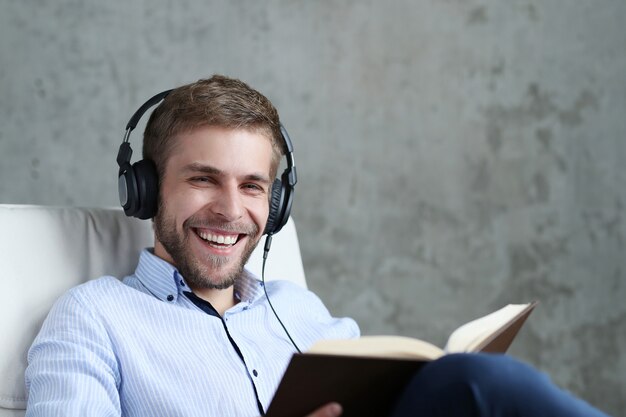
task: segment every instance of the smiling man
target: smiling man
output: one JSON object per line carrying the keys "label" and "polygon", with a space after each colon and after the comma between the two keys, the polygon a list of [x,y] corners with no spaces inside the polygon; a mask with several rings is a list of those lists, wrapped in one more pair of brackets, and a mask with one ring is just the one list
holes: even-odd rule
{"label": "smiling man", "polygon": [[[284,182],[274,182],[282,153],[289,147],[276,111],[268,99],[239,80],[216,76],[154,96],[165,100],[151,114],[144,136],[144,159],[130,166],[126,139],[120,148],[120,196],[127,215],[154,219],[155,244],[141,253],[135,273],[122,279],[105,276],[72,289],[56,302],[29,351],[26,378],[28,395],[27,417],[232,417],[259,416],[267,409],[297,344],[304,350],[320,339],[359,337],[359,330],[354,320],[333,318],[316,295],[284,280],[264,284],[243,266],[264,233],[272,234],[282,219],[276,215],[275,192]],[[555,387],[549,380],[528,366],[502,355],[449,355],[425,365],[399,397],[393,417],[416,416],[604,416],[601,412]],[[330,404],[312,412],[311,417],[338,416],[342,408],[337,404]],[[272,311],[264,290],[280,313],[289,335]],[[151,99],[131,118],[131,122],[153,104]]]}
{"label": "smiling man", "polygon": [[[142,161],[121,168],[122,179],[132,171],[136,183],[127,183],[123,196],[135,188],[146,191],[135,196],[141,207],[129,208],[122,202],[127,214],[154,219],[155,246],[142,251],[135,274],[124,278],[102,277],[70,290],[55,304],[29,352],[26,380],[29,393],[27,416],[157,416],[258,416],[266,410],[295,348],[268,305],[262,282],[243,267],[268,226],[275,176],[287,145],[277,112],[268,99],[239,80],[218,76],[171,90],[152,114],[145,128]],[[289,282],[271,281],[265,287],[289,332],[303,349],[322,338],[358,337],[358,328],[352,319],[334,319],[315,295]],[[317,411],[314,416],[337,416],[337,406],[332,404]]]}

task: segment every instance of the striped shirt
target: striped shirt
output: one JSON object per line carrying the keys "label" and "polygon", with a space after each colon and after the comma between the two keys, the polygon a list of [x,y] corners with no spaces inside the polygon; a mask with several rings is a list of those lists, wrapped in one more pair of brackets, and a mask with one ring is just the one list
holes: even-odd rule
{"label": "striped shirt", "polygon": [[[295,349],[268,305],[261,282],[246,270],[235,286],[236,305],[220,316],[208,314],[185,294],[191,291],[183,278],[173,266],[144,249],[134,274],[121,281],[113,277],[103,277],[73,288],[56,302],[29,351],[26,383],[29,396],[26,416],[31,417],[88,417],[105,416],[162,417],[253,416],[260,414],[259,405],[266,410]],[[303,350],[319,339],[358,337],[359,331],[354,320],[333,318],[317,296],[293,283],[285,281],[273,281],[266,284],[270,300],[297,345]]]}

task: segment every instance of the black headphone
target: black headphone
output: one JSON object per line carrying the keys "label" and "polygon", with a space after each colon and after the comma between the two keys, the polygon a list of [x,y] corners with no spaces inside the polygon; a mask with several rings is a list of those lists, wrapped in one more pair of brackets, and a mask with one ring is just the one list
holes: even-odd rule
{"label": "black headphone", "polygon": [[[118,179],[118,188],[120,203],[126,215],[143,219],[155,217],[158,207],[158,174],[153,161],[143,159],[131,164],[132,149],[129,142],[130,133],[134,130],[140,119],[147,110],[163,100],[173,90],[167,90],[154,96],[144,103],[133,115],[127,124],[124,138],[117,155],[117,162],[119,166]],[[297,181],[297,177],[292,143],[286,130],[281,123],[280,128],[281,134],[286,150],[287,167],[283,172],[280,179],[275,179],[272,185],[268,220],[263,234],[271,236],[281,230],[289,218],[293,200],[294,188]]]}

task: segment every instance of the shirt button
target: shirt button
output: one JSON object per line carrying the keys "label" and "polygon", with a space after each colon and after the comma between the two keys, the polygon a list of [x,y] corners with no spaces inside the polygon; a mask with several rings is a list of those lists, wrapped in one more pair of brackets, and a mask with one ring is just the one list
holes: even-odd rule
{"label": "shirt button", "polygon": [[170,294],[170,295],[167,296],[167,300],[171,302],[172,301],[174,300],[174,296]]}
{"label": "shirt button", "polygon": [[253,370],[253,374],[256,378],[258,375],[258,374],[257,370]]}

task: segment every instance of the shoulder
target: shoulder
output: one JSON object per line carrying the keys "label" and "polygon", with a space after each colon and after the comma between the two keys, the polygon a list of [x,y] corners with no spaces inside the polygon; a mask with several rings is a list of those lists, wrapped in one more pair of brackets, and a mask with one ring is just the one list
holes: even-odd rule
{"label": "shoulder", "polygon": [[309,293],[310,291],[302,286],[291,281],[285,280],[272,280],[270,281],[266,281],[265,284],[268,291],[272,290],[273,291],[282,291],[302,293]]}
{"label": "shoulder", "polygon": [[[267,292],[271,302],[281,306],[281,310],[290,312],[294,317],[298,317],[316,320],[322,322],[331,322],[337,320],[331,314],[326,306],[317,294],[297,284],[290,281],[277,280],[267,282],[266,285]],[[352,323],[349,325],[359,328],[353,320],[348,318],[340,319]]]}
{"label": "shoulder", "polygon": [[294,298],[306,300],[313,302],[317,302],[321,303],[321,301],[317,295],[311,291],[291,281],[283,280],[275,280],[271,281],[267,281],[265,285],[267,292],[270,297],[283,298]]}
{"label": "shoulder", "polygon": [[[274,280],[265,283],[265,289],[270,300],[275,306],[279,306],[283,310],[288,310],[297,315],[302,314],[312,315],[316,316],[320,314],[325,316],[330,314],[320,298],[313,292],[301,286],[290,281],[282,280]],[[264,296],[260,298],[263,300]]]}
{"label": "shoulder", "polygon": [[88,281],[72,288],[69,292],[85,293],[96,292],[106,290],[114,289],[125,286],[121,280],[121,279],[111,276],[102,276],[102,277]]}
{"label": "shoulder", "polygon": [[120,293],[127,292],[130,288],[119,279],[111,276],[105,276],[85,282],[68,290],[60,299],[61,301],[65,298],[81,300],[92,300],[112,297]]}
{"label": "shoulder", "polygon": [[89,316],[99,311],[115,310],[120,305],[120,301],[128,297],[133,297],[132,293],[139,294],[139,292],[125,284],[117,278],[110,276],[105,276],[89,281],[72,288],[67,291],[57,299],[47,317],[74,315],[78,312]]}
{"label": "shoulder", "polygon": [[[86,338],[93,340],[106,340],[108,331],[112,322],[123,320],[123,316],[128,310],[128,305],[138,304],[131,292],[139,294],[139,292],[127,286],[115,277],[105,276],[79,285],[68,290],[55,301],[48,313],[34,343],[33,347],[51,340],[64,340],[78,343]],[[124,298],[135,301],[127,302]]]}
{"label": "shoulder", "polygon": [[[100,305],[106,294],[114,292],[122,283],[114,277],[104,277],[73,287],[57,299],[48,313],[30,350],[29,355],[31,359],[42,350],[47,350],[50,346],[54,346],[60,341],[65,341],[64,346],[70,346],[81,345],[87,338],[91,340],[106,340],[106,328],[98,312],[104,310]],[[55,343],[50,345],[51,340]]]}

